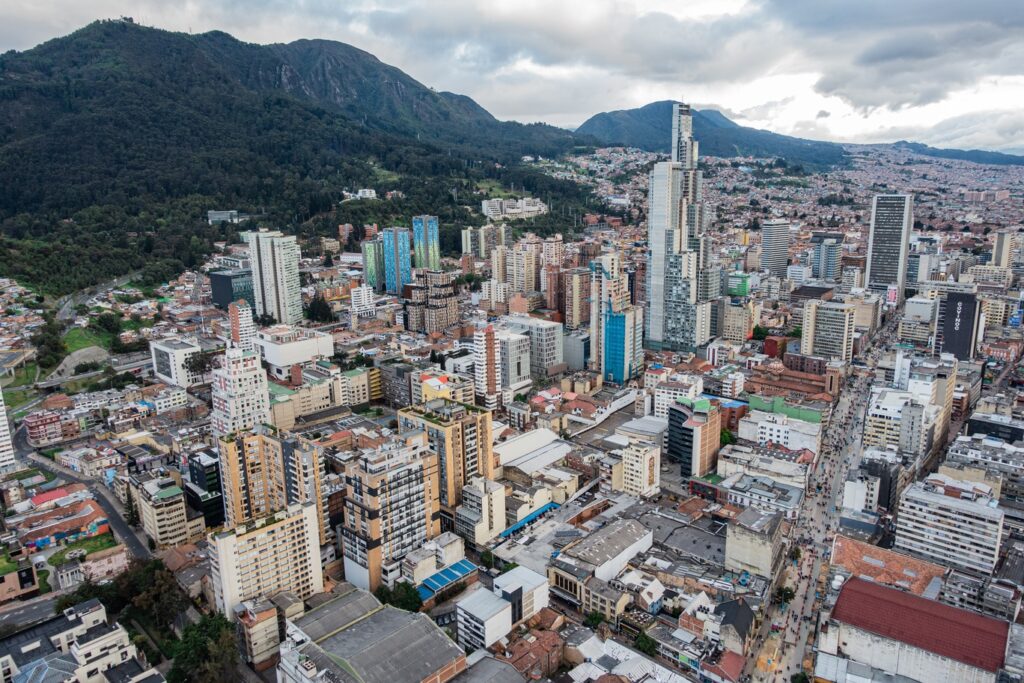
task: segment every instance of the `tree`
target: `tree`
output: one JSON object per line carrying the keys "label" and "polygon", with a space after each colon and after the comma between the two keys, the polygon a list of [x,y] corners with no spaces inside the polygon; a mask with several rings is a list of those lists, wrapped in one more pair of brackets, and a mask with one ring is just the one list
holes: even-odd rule
{"label": "tree", "polygon": [[789,332],[787,336],[792,337],[798,337],[796,338],[802,337],[802,327],[798,325],[792,328]]}
{"label": "tree", "polygon": [[333,267],[333,257],[331,252],[325,252],[323,259],[322,264],[325,268],[329,268]]}
{"label": "tree", "polygon": [[422,600],[417,590],[410,584],[406,582],[398,582],[393,589],[389,589],[386,585],[382,585],[375,591],[375,595],[380,602],[411,612],[418,612],[422,607]]}
{"label": "tree", "polygon": [[325,298],[318,292],[313,298],[307,308],[307,317],[314,322],[322,322],[327,323],[336,321],[334,314]]}
{"label": "tree", "polygon": [[480,556],[480,561],[482,565],[488,569],[493,568],[495,563],[495,559],[492,552],[489,550],[484,550]]}
{"label": "tree", "polygon": [[134,498],[130,493],[127,497],[127,502],[125,508],[125,520],[128,525],[134,528],[139,525],[139,515]]}
{"label": "tree", "polygon": [[641,632],[634,641],[634,646],[641,652],[650,656],[656,656],[658,651],[658,646],[656,641],[645,632]]}
{"label": "tree", "polygon": [[596,611],[592,611],[585,617],[584,624],[591,629],[596,629],[605,619],[604,615],[600,612]]}
{"label": "tree", "polygon": [[793,588],[786,586],[781,586],[774,592],[774,601],[777,603],[788,603],[794,599],[795,595]]}
{"label": "tree", "polygon": [[752,338],[759,341],[763,341],[768,336],[769,332],[766,328],[762,327],[759,325],[755,325],[752,334]]}
{"label": "tree", "polygon": [[175,650],[173,665],[167,676],[168,683],[184,683],[188,681],[220,681],[235,680],[233,670],[237,659],[234,629],[231,623],[220,613],[205,614],[198,623],[186,627]]}
{"label": "tree", "polygon": [[149,586],[132,600],[133,605],[151,615],[156,623],[168,629],[179,613],[187,607],[188,602],[178,585],[173,575],[165,569],[161,569],[155,573]]}
{"label": "tree", "polygon": [[791,675],[790,679],[791,683],[810,683],[810,678],[806,672],[801,671]]}
{"label": "tree", "polygon": [[267,327],[276,324],[276,319],[272,314],[264,313],[257,316],[255,320],[258,326],[263,327]]}
{"label": "tree", "polygon": [[732,432],[726,428],[722,428],[720,431],[720,444],[723,446],[732,444],[736,442],[736,439]]}
{"label": "tree", "polygon": [[184,364],[188,371],[201,376],[207,374],[212,369],[213,361],[213,353],[203,352],[198,352],[187,357]]}
{"label": "tree", "polygon": [[799,561],[800,557],[801,557],[802,553],[801,549],[797,546],[793,546],[789,553],[789,559],[793,561]]}

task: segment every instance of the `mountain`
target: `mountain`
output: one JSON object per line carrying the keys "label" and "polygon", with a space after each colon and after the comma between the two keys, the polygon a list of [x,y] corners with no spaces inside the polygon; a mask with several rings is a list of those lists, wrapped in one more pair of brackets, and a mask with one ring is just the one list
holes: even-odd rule
{"label": "mountain", "polygon": [[[236,208],[262,214],[266,223],[290,226],[307,236],[336,233],[338,223],[405,222],[418,213],[436,213],[443,223],[442,246],[458,251],[458,225],[481,220],[453,199],[471,197],[481,181],[498,181],[569,206],[584,205],[586,191],[516,163],[522,154],[553,155],[577,145],[581,136],[550,126],[499,122],[469,97],[434,91],[365,52],[341,43],[310,41],[264,46],[246,44],[220,32],[195,35],[167,32],[120,20],[99,22],[26,51],[0,54],[0,272],[58,295],[149,265],[158,273],[197,263],[217,240],[231,239],[232,226],[206,226],[205,211],[214,208]],[[342,189],[399,190],[405,197],[389,201],[340,203]]]}
{"label": "mountain", "polygon": [[[815,168],[839,165],[845,162],[846,154],[841,144],[807,140],[738,125],[716,110],[693,110],[694,137],[699,141],[701,155],[727,157],[736,156],[783,157],[790,163]],[[605,112],[591,117],[575,130],[576,134],[592,136],[607,144],[621,144],[654,151],[668,152],[671,136],[671,121],[672,101],[659,101],[634,109]]]}
{"label": "mountain", "polygon": [[931,157],[969,161],[981,164],[1002,165],[1024,165],[1024,156],[991,151],[973,149],[969,150],[963,150],[931,147],[925,144],[903,141],[899,141],[893,145],[898,148],[907,149],[915,153]]}

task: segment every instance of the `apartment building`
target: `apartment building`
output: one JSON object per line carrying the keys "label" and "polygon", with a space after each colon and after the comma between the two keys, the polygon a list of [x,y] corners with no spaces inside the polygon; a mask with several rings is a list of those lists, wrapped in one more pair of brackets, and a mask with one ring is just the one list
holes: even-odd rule
{"label": "apartment building", "polygon": [[260,427],[254,432],[228,435],[220,439],[219,446],[226,526],[230,528],[259,519],[290,505],[311,503],[316,511],[316,526],[319,545],[328,545],[333,536],[326,522],[326,501],[323,495],[324,462],[322,448],[300,437],[280,435],[274,428]]}
{"label": "apartment building", "polygon": [[211,579],[214,587],[215,603],[218,610],[234,620],[237,607],[244,601],[291,590],[302,601],[323,589],[317,506],[312,503],[291,505],[270,515],[253,520],[209,537],[211,564]]}
{"label": "apartment building", "polygon": [[173,337],[150,341],[150,349],[152,365],[155,378],[163,383],[181,387],[186,389],[194,385],[202,383],[207,379],[204,375],[192,369],[188,359],[203,352],[196,340]]}
{"label": "apartment building", "polygon": [[668,409],[668,421],[667,456],[670,461],[679,463],[683,477],[700,477],[714,470],[721,441],[721,413],[719,404],[715,401],[702,398],[695,400],[682,397]]}
{"label": "apartment building", "polygon": [[623,465],[623,489],[625,493],[638,497],[649,498],[660,494],[660,472],[661,450],[660,446],[647,442],[631,440],[630,444],[620,451]]}
{"label": "apartment building", "polygon": [[137,477],[130,480],[129,493],[133,498],[143,530],[158,548],[166,548],[196,541],[203,537],[206,528],[204,518],[201,512],[192,510],[188,507],[184,491],[172,478],[162,477],[140,481]]}
{"label": "apartment building", "polygon": [[455,532],[467,542],[478,549],[483,548],[506,529],[505,485],[479,476],[471,479],[462,491],[463,498],[455,513]]}
{"label": "apartment building", "polygon": [[1004,524],[1004,513],[991,497],[991,489],[984,484],[956,480],[942,474],[935,474],[920,482],[915,482],[904,491],[898,510],[895,549],[952,568],[991,574],[998,562],[1000,545]]}
{"label": "apartment building", "polygon": [[247,351],[241,348],[227,348],[220,366],[213,371],[212,393],[211,432],[216,437],[252,428],[270,421],[269,397],[266,373],[262,368],[258,354],[254,350]]}
{"label": "apartment building", "polygon": [[300,322],[303,316],[299,267],[300,251],[295,235],[285,235],[279,231],[242,232],[241,238],[249,245],[252,270],[254,305],[257,315],[270,315],[277,323],[292,324]]}
{"label": "apartment building", "polygon": [[345,514],[341,531],[346,580],[358,587],[373,591],[383,584],[391,586],[400,579],[402,562],[406,555],[440,533],[438,489],[439,485],[438,458],[428,447],[426,433],[418,432],[407,435],[404,440],[391,442],[375,449],[364,449],[355,461],[348,463],[345,469]]}
{"label": "apartment building", "polygon": [[563,327],[561,323],[525,316],[508,316],[503,321],[514,331],[528,335],[530,342],[530,373],[534,378],[543,379],[565,370],[563,350]]}
{"label": "apartment building", "polygon": [[431,451],[438,455],[439,495],[444,530],[451,530],[454,526],[454,509],[461,503],[462,489],[475,475],[493,480],[500,465],[492,449],[492,417],[490,411],[478,407],[441,399],[414,406],[397,411],[400,434],[421,431],[426,434]]}

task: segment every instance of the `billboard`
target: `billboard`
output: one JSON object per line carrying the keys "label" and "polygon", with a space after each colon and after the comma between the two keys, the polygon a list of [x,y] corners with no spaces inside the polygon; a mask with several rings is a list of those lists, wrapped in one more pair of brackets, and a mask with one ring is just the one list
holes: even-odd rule
{"label": "billboard", "polygon": [[943,334],[942,351],[953,354],[960,360],[969,360],[973,358],[976,344],[980,309],[975,294],[951,292],[947,294],[942,332]]}

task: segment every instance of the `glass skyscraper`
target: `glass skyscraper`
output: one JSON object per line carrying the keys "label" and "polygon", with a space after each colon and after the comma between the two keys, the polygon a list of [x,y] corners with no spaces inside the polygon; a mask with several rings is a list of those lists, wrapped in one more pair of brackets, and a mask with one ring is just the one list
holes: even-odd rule
{"label": "glass skyscraper", "polygon": [[382,234],[385,287],[388,293],[400,295],[405,285],[412,283],[411,246],[411,240],[410,231],[406,228],[391,227],[384,230]]}
{"label": "glass skyscraper", "polygon": [[412,218],[415,259],[415,266],[421,269],[440,270],[440,251],[438,218],[435,216],[423,215]]}
{"label": "glass skyscraper", "polygon": [[913,223],[913,201],[911,195],[899,194],[879,195],[874,196],[868,247],[866,279],[867,288],[885,294],[891,286],[895,288],[895,296],[898,301],[902,298],[906,280],[910,234]]}
{"label": "glass skyscraper", "polygon": [[361,243],[362,258],[365,284],[377,291],[381,291],[385,288],[384,272],[383,241],[380,238],[372,240],[366,240]]}

